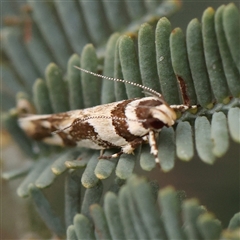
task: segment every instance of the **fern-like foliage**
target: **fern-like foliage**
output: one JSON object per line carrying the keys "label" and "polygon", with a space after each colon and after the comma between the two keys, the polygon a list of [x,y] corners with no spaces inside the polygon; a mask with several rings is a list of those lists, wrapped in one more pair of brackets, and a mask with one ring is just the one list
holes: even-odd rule
{"label": "fern-like foliage", "polygon": [[[110,191],[104,196],[104,206],[102,207],[98,204],[92,204],[90,207],[89,215],[77,214],[74,218],[73,224],[68,227],[67,233],[68,239],[94,239],[94,229],[96,230],[95,234],[96,238],[111,239],[212,239],[229,238],[233,239],[239,235],[239,229],[237,229],[239,214],[235,215],[230,222],[227,231],[222,231],[220,222],[202,206],[199,203],[197,199],[186,199],[182,201],[179,193],[172,187],[167,187],[157,192],[153,185],[149,184],[143,179],[132,176],[121,189],[118,195]],[[160,212],[156,205],[156,201],[160,208]]]}
{"label": "fern-like foliage", "polygon": [[[187,162],[193,158],[195,147],[201,160],[212,165],[218,157],[224,156],[229,147],[229,135],[235,142],[240,142],[239,127],[240,68],[239,61],[239,12],[234,4],[219,7],[216,12],[210,7],[203,14],[201,23],[195,18],[187,26],[186,37],[180,28],[172,29],[170,21],[164,16],[172,14],[179,6],[179,2],[165,1],[157,8],[154,2],[139,3],[127,1],[125,6],[122,1],[106,2],[93,2],[79,1],[65,2],[55,1],[51,3],[36,1],[28,1],[32,9],[24,19],[24,26],[31,29],[30,37],[25,31],[23,43],[23,32],[17,27],[9,27],[2,29],[3,49],[11,64],[2,63],[3,75],[3,92],[11,101],[6,101],[5,109],[12,105],[12,96],[21,89],[29,94],[17,94],[17,107],[4,114],[3,119],[4,125],[27,154],[37,160],[32,166],[28,165],[4,175],[8,180],[29,172],[17,191],[19,196],[24,197],[31,196],[40,214],[49,228],[60,237],[65,235],[64,227],[39,189],[49,187],[59,175],[67,171],[71,182],[66,188],[66,226],[70,225],[74,216],[79,210],[76,204],[79,186],[76,179],[87,189],[81,208],[81,214],[74,217],[74,226],[68,227],[67,234],[69,239],[79,239],[94,238],[93,224],[99,237],[116,239],[124,236],[128,238],[165,239],[192,239],[194,235],[201,239],[221,238],[222,231],[218,221],[202,209],[195,200],[186,201],[183,206],[183,218],[187,228],[182,230],[178,213],[170,211],[178,205],[175,191],[169,187],[160,193],[160,205],[163,211],[163,218],[158,217],[150,189],[145,181],[134,178],[121,190],[119,196],[109,193],[105,198],[104,210],[98,205],[92,205],[89,213],[90,204],[99,203],[102,192],[102,184],[100,180],[109,178],[114,171],[118,178],[124,180],[131,176],[137,160],[143,170],[150,171],[155,167],[155,161],[149,152],[149,147],[145,145],[135,151],[135,155],[122,155],[119,159],[107,160],[98,160],[98,152],[79,149],[63,149],[52,147],[39,143],[37,152],[33,150],[36,143],[27,138],[17,124],[18,111],[35,109],[38,114],[47,114],[85,108],[124,99],[145,96],[141,91],[132,86],[98,79],[91,75],[79,71],[72,66],[79,66],[93,72],[101,71],[103,75],[123,79],[142,84],[162,93],[168,104],[178,104],[199,105],[197,112],[188,112],[178,118],[175,128],[164,128],[161,132],[158,145],[162,171],[170,171],[174,166],[176,157]],[[120,224],[114,226],[116,213]],[[71,192],[72,186],[76,186],[73,199]],[[122,183],[119,179],[115,190],[119,188]],[[226,234],[238,234],[229,230]],[[108,150],[105,154],[111,154],[113,150]],[[82,173],[79,177],[79,169],[84,169]],[[132,195],[131,191],[136,192],[139,196]],[[149,198],[142,202],[146,194]],[[138,192],[139,187],[146,190]],[[193,212],[187,212],[193,206]],[[169,194],[171,199],[166,200]]]}

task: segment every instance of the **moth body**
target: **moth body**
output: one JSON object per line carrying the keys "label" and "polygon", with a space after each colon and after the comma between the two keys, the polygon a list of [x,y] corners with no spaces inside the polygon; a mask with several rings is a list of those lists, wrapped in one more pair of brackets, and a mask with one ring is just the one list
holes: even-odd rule
{"label": "moth body", "polygon": [[[153,135],[161,130],[163,126],[172,126],[176,119],[175,111],[168,106],[163,100],[157,97],[146,97],[138,99],[130,99],[97,106],[80,110],[76,110],[62,113],[46,115],[33,115],[19,119],[19,126],[25,131],[27,135],[36,140],[50,144],[62,146],[83,147],[97,149],[119,148],[121,153],[125,153],[129,154],[133,152],[135,148],[143,142],[148,141],[150,132],[154,133]],[[153,140],[151,138],[149,142]]]}
{"label": "moth body", "polygon": [[27,135],[36,140],[42,141],[49,144],[62,146],[83,147],[102,150],[112,148],[118,148],[120,151],[110,156],[101,155],[100,158],[109,159],[107,158],[117,157],[123,153],[130,154],[143,142],[148,142],[151,149],[151,153],[155,157],[155,161],[159,164],[158,154],[158,150],[155,138],[164,126],[169,127],[173,125],[177,117],[175,110],[183,112],[192,107],[184,105],[174,105],[170,106],[163,100],[162,95],[154,90],[136,83],[125,80],[108,77],[77,67],[76,68],[89,74],[109,80],[133,85],[142,88],[153,96],[147,97],[131,99],[101,105],[81,110],[75,110],[67,112],[47,115],[33,115],[19,119],[19,125],[25,131]]}

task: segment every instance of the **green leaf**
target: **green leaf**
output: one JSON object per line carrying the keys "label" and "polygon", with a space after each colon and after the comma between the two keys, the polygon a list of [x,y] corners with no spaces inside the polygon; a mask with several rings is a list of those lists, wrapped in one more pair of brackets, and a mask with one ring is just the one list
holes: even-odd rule
{"label": "green leaf", "polygon": [[111,239],[111,238],[108,226],[105,215],[102,208],[98,204],[94,204],[90,206],[90,212],[95,226],[96,234],[98,239]]}
{"label": "green leaf", "polygon": [[183,202],[183,219],[185,223],[185,229],[188,239],[201,239],[201,236],[198,228],[197,221],[198,217],[202,214],[206,212],[206,209],[202,206],[199,205],[199,201],[196,199],[190,199]]}
{"label": "green leaf", "polygon": [[50,160],[47,165],[43,170],[40,175],[36,178],[35,183],[35,185],[39,188],[44,188],[48,187],[53,183],[57,176],[53,172],[51,168],[52,163],[54,162],[54,157],[52,160],[51,158],[51,162]]}
{"label": "green leaf", "polygon": [[182,160],[187,161],[191,160],[194,155],[194,151],[193,138],[192,128],[189,122],[181,122],[177,125],[176,134],[176,152],[178,157]]}
{"label": "green leaf", "polygon": [[[130,36],[125,35],[124,34],[119,41],[119,55],[122,68],[123,78],[127,80],[135,83],[142,84],[140,72],[138,64],[137,55],[135,51],[135,48],[134,43]],[[128,98],[141,97],[143,97],[142,90],[132,85],[126,84],[126,90]]]}
{"label": "green leaf", "polygon": [[89,209],[90,205],[94,204],[95,203],[99,203],[102,195],[103,187],[103,185],[100,180],[94,187],[86,189],[83,201],[82,202],[81,209],[81,213],[88,217],[90,220],[90,216]]}
{"label": "green leaf", "polygon": [[19,126],[17,122],[17,114],[15,111],[11,111],[8,113],[6,113],[1,116],[1,120],[5,129],[9,132],[15,141],[15,142],[19,144],[19,145],[26,154],[32,157],[34,157],[34,153],[32,147],[32,143],[29,138],[25,135],[23,131]]}
{"label": "green leaf", "polygon": [[[114,78],[119,79],[123,79],[123,75],[122,72],[120,58],[119,53],[119,49],[120,39],[122,38],[118,38],[118,40],[116,44],[115,52],[114,67]],[[116,101],[124,100],[127,99],[127,94],[125,84],[120,82],[114,82],[114,92],[116,99]]]}
{"label": "green leaf", "polygon": [[106,16],[106,17],[111,28],[112,29],[115,31],[121,30],[125,28],[124,27],[128,25],[130,21],[129,17],[126,13],[126,9],[125,2],[124,2],[120,0],[115,0],[117,1],[113,1],[109,2],[105,1],[102,2],[103,4]]}
{"label": "green leaf", "polygon": [[211,133],[210,124],[207,118],[203,116],[204,117],[198,117],[195,122],[195,132],[196,148],[198,152],[199,157],[205,162],[209,164],[213,164],[215,160],[215,156],[214,156],[212,151],[213,147],[213,143],[211,139]]}
{"label": "green leaf", "polygon": [[156,57],[155,42],[155,38],[153,29],[151,25],[146,23],[146,24],[141,25],[141,26],[138,33],[138,44],[139,60],[139,64],[141,75],[142,82],[144,86],[148,87],[158,92],[160,92],[160,84],[158,75],[157,70]]}
{"label": "green leaf", "polygon": [[71,46],[74,51],[75,52],[79,54],[84,46],[86,44],[89,42],[89,38],[87,30],[84,23],[83,19],[79,10],[78,2],[76,1],[63,2],[61,1],[54,1],[55,6],[58,13],[58,17],[60,18],[64,31],[67,36],[67,39]]}
{"label": "green leaf", "polygon": [[213,142],[213,152],[215,156],[220,157],[224,155],[228,149],[229,147],[229,139],[227,125],[227,120],[225,115],[221,112],[217,112],[213,114],[213,116],[211,124],[211,138]]}
{"label": "green leaf", "polygon": [[[111,177],[110,176],[114,170],[117,164],[119,158],[113,158],[108,160],[104,159],[99,159],[99,160],[96,167],[94,172],[97,177],[97,178],[101,179],[105,179],[109,177]],[[112,150],[109,150],[105,151],[104,155],[106,156],[110,156],[116,152],[116,149]]]}
{"label": "green leaf", "polygon": [[67,151],[64,153],[62,153],[60,157],[55,160],[51,166],[51,168],[52,172],[56,175],[60,175],[61,174],[65,171],[67,170],[67,168],[65,164],[66,161],[70,161],[76,158],[76,156],[80,153],[74,149],[75,150],[70,149],[72,150]]}
{"label": "green leaf", "polygon": [[155,35],[156,41],[156,52],[158,73],[160,81],[162,91],[164,98],[168,104],[180,104],[180,101],[178,91],[177,80],[172,67],[171,60],[169,41],[169,39],[171,31],[171,25],[168,19],[164,17],[159,20],[156,27],[156,31]]}
{"label": "green leaf", "polygon": [[151,171],[156,165],[155,159],[153,155],[151,154],[150,153],[150,146],[147,144],[143,144],[142,146],[140,158],[140,162],[141,168],[147,171]]}
{"label": "green leaf", "polygon": [[53,113],[53,112],[49,95],[48,87],[43,79],[37,79],[34,84],[33,87],[33,98],[36,109],[38,114],[49,114]]}
{"label": "green leaf", "polygon": [[225,7],[225,6],[222,5],[217,9],[214,17],[215,25],[215,30],[217,38],[217,42],[218,44],[222,62],[224,73],[226,77],[229,89],[231,92],[233,96],[238,97],[240,96],[240,89],[239,80],[240,76],[237,68],[232,57],[227,41],[226,36],[224,31],[223,20],[224,22],[223,15]]}
{"label": "green leaf", "polygon": [[186,36],[187,44],[187,49],[189,62],[195,89],[197,97],[199,104],[203,107],[210,108],[213,106],[212,103],[212,97],[208,74],[207,72],[206,65],[204,57],[203,44],[201,28],[201,26],[198,20],[197,19],[193,19],[188,25],[187,30],[187,38]]}
{"label": "green leaf", "polygon": [[19,29],[13,28],[6,28],[1,31],[2,38],[2,42],[4,49],[5,52],[11,61],[15,69],[19,75],[23,83],[25,88],[29,90],[29,88],[30,90],[34,80],[39,77],[39,73],[36,69],[32,61],[29,57],[21,39],[22,35]]}
{"label": "green leaf", "polygon": [[46,81],[48,88],[51,102],[53,110],[55,113],[68,111],[69,109],[68,101],[68,97],[66,89],[66,84],[63,79],[62,71],[61,70],[56,64],[52,63],[50,63],[46,69]]}
{"label": "green leaf", "polygon": [[232,139],[237,142],[240,142],[240,131],[239,133],[240,120],[239,115],[240,117],[240,109],[236,107],[237,108],[231,108],[228,113],[228,125]]}
{"label": "green leaf", "polygon": [[125,220],[123,221],[122,221],[124,233],[127,239],[137,239],[137,233],[135,228],[134,227],[134,222],[131,209],[128,203],[128,194],[129,194],[127,186],[123,186],[120,190],[119,195],[119,207],[121,219]]}
{"label": "green leaf", "polygon": [[[84,104],[85,108],[95,106],[99,104],[100,104],[100,93],[102,93],[98,90],[101,89],[101,81],[94,76],[91,75],[83,72],[81,72],[81,79],[82,83],[83,93]],[[96,52],[92,44],[87,44],[84,48],[82,52],[81,59],[81,64],[80,62],[81,67],[85,69],[93,72],[97,72],[97,66],[98,62]]]}
{"label": "green leaf", "polygon": [[213,92],[215,97],[218,102],[228,103],[229,102],[228,89],[226,80],[223,69],[222,62],[220,57],[219,48],[218,49],[216,34],[214,30],[214,15],[215,13],[213,8],[209,8],[204,11],[202,18],[202,32],[203,36],[204,54],[206,62],[206,65],[210,82],[212,87]]}
{"label": "green leaf", "polygon": [[67,234],[67,239],[70,240],[78,240],[77,236],[76,235],[75,230],[73,225],[70,225],[67,229],[67,233],[66,236]]}
{"label": "green leaf", "polygon": [[99,180],[94,173],[95,168],[96,168],[98,161],[98,155],[100,155],[96,152],[95,152],[90,159],[84,172],[82,176],[81,182],[85,188],[90,188],[96,185],[99,181]]}
{"label": "green leaf", "polygon": [[[106,51],[104,60],[104,64],[103,75],[106,76],[110,77],[114,77],[114,62],[116,47],[118,39],[119,39],[120,35],[119,33],[116,33],[111,35],[106,46]],[[101,92],[101,103],[103,104],[113,102],[115,101],[115,95],[113,90],[114,88],[114,82],[112,81],[103,80]]]}
{"label": "green leaf", "polygon": [[43,37],[47,43],[48,46],[52,52],[54,57],[59,65],[65,70],[67,65],[67,60],[70,56],[71,52],[69,45],[64,35],[61,27],[56,15],[52,10],[47,2],[39,2],[27,0],[28,4],[32,7],[33,11],[33,18],[34,20],[37,24]]}
{"label": "green leaf", "polygon": [[2,174],[2,178],[5,180],[10,180],[18,178],[24,176],[29,173],[33,166],[34,165],[30,162],[27,162],[24,164],[19,168],[11,170],[7,172],[3,172]]}
{"label": "green leaf", "polygon": [[238,213],[234,214],[234,215],[231,219],[228,226],[228,229],[235,230],[233,229],[238,229],[240,226],[240,213]]}
{"label": "green leaf", "polygon": [[213,215],[209,213],[204,213],[203,215],[199,216],[197,223],[202,236],[205,239],[219,239],[220,237],[221,231],[222,229],[221,224],[219,220],[215,219]]}
{"label": "green leaf", "polygon": [[29,192],[32,199],[35,205],[36,209],[43,220],[50,230],[54,233],[59,237],[64,237],[65,235],[65,229],[62,223],[61,222],[60,218],[56,215],[49,202],[43,194],[41,190],[40,190],[32,184],[30,184],[29,187]]}
{"label": "green leaf", "polygon": [[81,214],[77,214],[74,218],[74,227],[76,235],[78,239],[95,239],[93,226],[89,219],[83,215]]}
{"label": "green leaf", "polygon": [[135,156],[132,154],[123,154],[120,158],[118,162],[118,164],[116,170],[116,174],[119,178],[123,179],[127,179],[132,173],[135,165],[135,163],[139,158],[141,149],[139,146],[139,148],[135,150]]}
{"label": "green leaf", "polygon": [[162,169],[162,170],[166,172],[171,170],[174,167],[175,159],[176,146],[175,145],[175,134],[173,128],[166,128],[164,127],[161,132],[161,133],[159,137],[158,150],[159,148],[158,156],[160,160],[160,165]]}
{"label": "green leaf", "polygon": [[240,33],[240,18],[239,11],[236,6],[232,3],[229,3],[224,10],[223,15],[223,24],[226,37],[231,54],[237,67],[239,72],[240,72],[240,53],[239,49]]}
{"label": "green leaf", "polygon": [[83,98],[82,88],[81,81],[81,74],[78,69],[77,69],[73,66],[77,66],[80,67],[80,58],[77,54],[73,54],[68,61],[67,75],[67,79],[69,91],[69,99],[70,109],[73,110],[77,109],[81,109],[84,107]]}
{"label": "green leaf", "polygon": [[[43,77],[45,69],[49,63],[54,61],[54,58],[45,43],[45,41],[42,37],[37,25],[34,23],[31,24],[27,27],[31,29],[29,31],[29,29],[24,32],[25,44],[27,52],[33,63],[40,74],[38,77]],[[29,65],[28,68],[30,67]]]}
{"label": "green leaf", "polygon": [[[81,9],[81,13],[83,14],[84,18],[84,19],[87,23],[87,31],[93,43],[98,44],[98,45],[102,44],[105,39],[110,35],[110,28],[107,21],[106,20],[101,2],[97,1],[86,1],[80,0],[82,1],[79,1]],[[101,31],[98,30],[101,29]]]}
{"label": "green leaf", "polygon": [[104,206],[104,210],[108,224],[109,230],[113,239],[125,239],[125,235],[123,229],[123,225],[121,221],[120,215],[118,202],[117,197],[115,194],[111,192],[107,192],[105,196]]}
{"label": "green leaf", "polygon": [[[176,193],[172,187],[167,187],[159,192],[159,205],[161,206],[162,210],[162,217],[164,222],[164,226],[166,230],[168,238],[173,239],[185,239],[184,234],[181,228],[181,225],[178,217],[177,217],[180,212],[180,204],[177,198],[177,194]],[[175,229],[174,230],[174,231],[171,230]]]}
{"label": "green leaf", "polygon": [[73,222],[74,216],[79,212],[81,199],[81,173],[80,175],[79,171],[69,171],[65,179],[65,222],[66,226],[69,226],[74,223]]}
{"label": "green leaf", "polygon": [[[150,187],[146,182],[147,181],[137,179],[136,177],[132,177],[129,181],[130,190],[135,200],[136,207],[139,212],[139,218],[145,228],[150,239],[161,239],[163,236],[163,231],[160,226],[161,226],[159,219],[159,217],[154,206],[155,200]],[[147,198],[145,197],[148,196]]]}
{"label": "green leaf", "polygon": [[[139,217],[140,212],[135,203],[135,198],[132,193],[130,186],[131,185],[128,185],[125,190],[125,195],[129,211],[128,214],[129,216],[127,217],[131,218],[133,226],[133,229],[134,227],[137,238],[135,239],[139,239],[141,238],[145,239],[149,239],[150,237],[145,225],[144,225],[142,220],[140,216]],[[121,192],[120,193],[121,195]]]}
{"label": "green leaf", "polygon": [[189,64],[187,53],[186,42],[184,35],[181,29],[180,28],[176,28],[171,32],[170,39],[170,43],[171,59],[174,72],[177,78],[183,103],[187,105],[193,105],[197,103],[197,100],[190,69]]}

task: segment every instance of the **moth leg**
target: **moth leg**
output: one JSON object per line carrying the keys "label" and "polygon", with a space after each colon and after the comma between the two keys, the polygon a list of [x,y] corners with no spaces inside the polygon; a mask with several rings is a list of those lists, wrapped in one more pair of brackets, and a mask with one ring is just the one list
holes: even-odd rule
{"label": "moth leg", "polygon": [[107,156],[103,155],[103,151],[105,150],[101,150],[99,159],[107,159],[116,158],[123,154],[124,153],[129,154],[133,154],[135,149],[141,144],[142,144],[143,140],[142,138],[137,138],[133,140],[123,147],[122,148],[120,152]]}
{"label": "moth leg", "polygon": [[134,139],[134,140],[130,142],[126,145],[123,147],[122,146],[122,151],[127,154],[133,154],[134,150],[140,145],[142,144],[143,140],[143,138],[138,138]]}
{"label": "moth leg", "polygon": [[106,149],[101,149],[100,152],[99,160],[101,157],[102,155],[103,157],[104,151]]}
{"label": "moth leg", "polygon": [[156,141],[155,136],[155,135],[154,131],[150,131],[149,134],[148,138],[149,142],[150,149],[151,149],[150,153],[153,154],[153,155],[155,159],[156,165],[157,163],[160,167],[160,162],[158,156],[158,150]]}
{"label": "moth leg", "polygon": [[146,135],[142,137],[142,140],[146,143],[150,142],[149,141],[149,139],[148,135]]}
{"label": "moth leg", "polygon": [[101,150],[100,155],[98,159],[107,159],[116,158],[123,154],[123,153],[122,149],[120,152],[110,155],[106,156],[107,155],[103,155],[104,150]]}

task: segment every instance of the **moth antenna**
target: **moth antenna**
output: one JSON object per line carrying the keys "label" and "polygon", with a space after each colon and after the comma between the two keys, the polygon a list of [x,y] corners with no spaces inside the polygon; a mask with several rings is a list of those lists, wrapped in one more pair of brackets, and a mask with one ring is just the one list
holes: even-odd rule
{"label": "moth antenna", "polygon": [[62,129],[59,129],[53,132],[52,133],[52,134],[56,134],[60,132],[62,132],[67,129],[77,124],[77,123],[85,121],[91,119],[107,119],[124,120],[138,122],[144,122],[147,120],[136,119],[122,118],[118,117],[104,116],[88,116],[90,117],[80,118],[75,121],[75,122],[68,126]]}
{"label": "moth antenna", "polygon": [[77,69],[84,72],[92,75],[98,77],[108,80],[118,82],[126,83],[143,89],[148,92],[152,93],[153,95],[159,97],[157,98],[162,98],[162,95],[156,91],[150,88],[137,83],[132,82],[127,80],[120,79],[106,76],[104,76],[100,74],[95,73],[85,69],[81,68],[77,66],[73,66]]}

